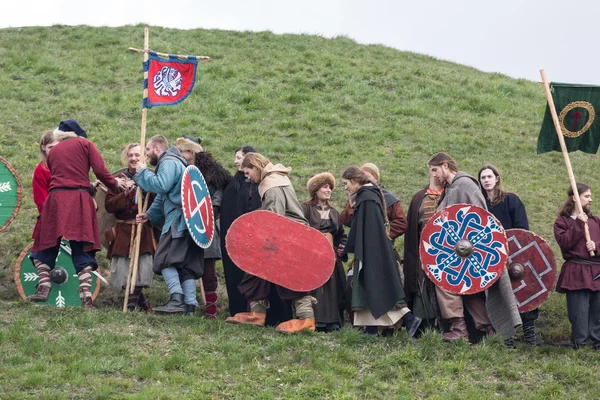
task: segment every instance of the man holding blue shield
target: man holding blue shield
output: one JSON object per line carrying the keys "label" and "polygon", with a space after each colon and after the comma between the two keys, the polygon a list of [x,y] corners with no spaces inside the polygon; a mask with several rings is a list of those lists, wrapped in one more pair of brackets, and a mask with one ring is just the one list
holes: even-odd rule
{"label": "man holding blue shield", "polygon": [[137,171],[133,178],[137,185],[146,191],[158,194],[147,212],[136,217],[136,222],[140,223],[148,221],[153,225],[158,224],[164,218],[160,239],[157,247],[153,264],[153,271],[163,276],[169,289],[170,299],[165,305],[154,309],[157,313],[183,313],[187,315],[192,315],[198,305],[196,294],[196,280],[202,277],[204,269],[204,251],[194,243],[188,231],[182,211],[181,200],[181,182],[187,163],[175,146],[169,146],[166,138],[160,134],[149,139],[146,148],[146,157],[155,168],[154,172],[147,169],[144,163],[137,163]]}

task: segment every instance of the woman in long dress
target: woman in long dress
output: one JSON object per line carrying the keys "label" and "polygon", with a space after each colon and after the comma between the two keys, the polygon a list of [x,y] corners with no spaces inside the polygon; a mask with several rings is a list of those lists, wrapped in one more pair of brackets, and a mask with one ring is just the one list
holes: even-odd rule
{"label": "woman in long dress", "polygon": [[[339,211],[332,206],[329,201],[331,194],[335,187],[335,178],[330,172],[323,172],[312,177],[307,181],[307,186],[311,199],[301,204],[304,215],[310,226],[322,232],[330,241],[335,249],[345,246],[347,238],[340,217]],[[317,300],[315,311],[316,330],[321,331],[331,331],[340,329],[343,323],[345,275],[343,261],[347,261],[347,255],[336,257],[335,267],[329,280],[322,286],[314,291],[313,295]]]}

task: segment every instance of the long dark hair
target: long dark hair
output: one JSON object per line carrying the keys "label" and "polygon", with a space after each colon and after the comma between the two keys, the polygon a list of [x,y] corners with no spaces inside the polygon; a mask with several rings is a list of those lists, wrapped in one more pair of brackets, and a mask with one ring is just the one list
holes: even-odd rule
{"label": "long dark hair", "polygon": [[[563,205],[561,210],[559,214],[561,216],[565,216],[569,217],[573,215],[576,205],[575,201],[573,199],[574,194],[571,186],[568,187],[567,193],[569,197],[568,198]],[[576,185],[578,193],[580,195],[591,189],[588,185],[581,183],[577,183]],[[584,211],[590,218],[592,215],[591,211],[586,213],[584,209]]]}
{"label": "long dark hair", "polygon": [[494,166],[490,164],[486,164],[479,170],[478,175],[478,180],[482,194],[483,194],[485,199],[490,200],[486,191],[481,184],[481,175],[484,170],[490,169],[498,180],[494,188],[495,195],[493,200],[491,201],[491,205],[494,206],[503,203],[506,196],[509,192],[504,191],[502,187],[500,174],[498,169]]}

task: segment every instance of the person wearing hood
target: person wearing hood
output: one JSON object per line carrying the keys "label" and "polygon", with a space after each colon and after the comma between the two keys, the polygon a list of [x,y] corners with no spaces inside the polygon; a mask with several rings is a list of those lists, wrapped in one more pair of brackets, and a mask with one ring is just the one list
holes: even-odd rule
{"label": "person wearing hood", "polygon": [[344,171],[342,178],[344,188],[355,200],[353,217],[345,248],[338,250],[338,255],[353,253],[355,257],[353,265],[353,277],[351,293],[351,306],[353,313],[353,325],[364,327],[364,333],[378,335],[378,327],[394,327],[401,321],[404,325],[410,337],[414,336],[421,322],[420,318],[413,315],[405,301],[405,296],[393,246],[389,233],[386,228],[387,222],[385,198],[381,188],[373,184],[364,170],[356,166],[351,166]]}
{"label": "person wearing hood", "polygon": [[[483,293],[479,293],[472,295],[459,295],[448,292],[436,285],[436,292],[442,318],[448,320],[450,324],[450,331],[443,334],[443,338],[450,341],[463,339],[468,340],[469,336],[465,319],[465,307],[473,319],[476,330],[483,332],[487,335],[493,335],[497,331],[501,333],[507,345],[511,345],[517,326],[522,324],[508,274],[505,270],[498,280]],[[463,172],[458,171],[457,163],[447,153],[436,153],[428,162],[430,174],[440,185],[444,186],[444,192],[438,206],[438,210],[457,204],[472,204],[487,210],[486,201],[482,193],[477,179]]]}
{"label": "person wearing hood", "polygon": [[181,186],[183,174],[187,166],[187,162],[175,146],[169,146],[166,138],[160,134],[148,139],[145,156],[156,169],[152,171],[148,170],[144,162],[136,163],[136,172],[133,178],[137,185],[147,192],[155,193],[156,197],[146,213],[138,214],[136,218],[136,223],[144,223],[149,221],[154,227],[164,220],[160,237],[153,262],[153,270],[155,274],[162,274],[169,289],[170,299],[164,306],[153,308],[156,313],[183,313],[187,315],[193,315],[198,304],[196,296],[196,280],[202,277],[204,269],[204,250],[196,245],[188,231],[182,210],[181,195]]}
{"label": "person wearing hood", "polygon": [[[291,300],[297,318],[279,324],[276,329],[282,332],[291,333],[303,331],[315,331],[315,323],[314,306],[316,299],[307,292],[297,292],[274,284],[246,273],[239,286],[240,291],[250,303],[250,312],[243,312],[228,318],[226,322],[258,325],[264,327],[269,303],[268,298],[274,285],[282,301]],[[262,202],[262,210],[267,210],[289,218],[304,225],[308,224],[288,176],[291,169],[279,164],[274,165],[265,157],[258,153],[247,153],[242,163],[242,170],[249,179],[255,183],[259,184],[258,189]]]}
{"label": "person wearing hood", "polygon": [[103,159],[94,144],[87,139],[87,134],[75,120],[61,121],[58,129],[54,133],[54,139],[58,141],[47,157],[47,164],[51,178],[48,197],[43,204],[43,211],[39,220],[30,257],[38,272],[39,281],[36,293],[28,298],[33,302],[47,302],[52,286],[50,280],[50,271],[55,267],[62,236],[69,239],[74,267],[78,275],[80,300],[84,309],[92,308],[91,280],[93,271],[99,267],[94,255],[101,247],[100,236],[95,203],[92,196],[89,172],[91,168],[97,178],[108,187],[115,190],[118,186],[124,189],[129,185],[125,179],[115,178],[107,169]]}
{"label": "person wearing hood", "polygon": [[215,224],[213,239],[211,244],[208,248],[204,250],[204,273],[202,279],[202,284],[204,289],[206,305],[206,319],[215,320],[217,316],[218,306],[218,281],[216,271],[216,261],[222,259],[220,232],[218,221],[222,202],[224,189],[232,178],[230,173],[218,162],[216,161],[211,153],[205,151],[201,145],[201,139],[192,137],[184,134],[182,137],[178,138],[176,144],[182,155],[187,161],[189,165],[194,165],[199,169],[203,176],[208,187],[213,209]]}

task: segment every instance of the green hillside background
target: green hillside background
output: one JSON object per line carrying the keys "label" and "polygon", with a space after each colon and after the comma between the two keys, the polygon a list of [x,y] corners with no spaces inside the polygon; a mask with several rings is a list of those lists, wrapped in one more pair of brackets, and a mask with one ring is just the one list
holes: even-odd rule
{"label": "green hillside background", "polygon": [[[183,103],[172,107],[157,107],[148,111],[147,137],[162,133],[172,142],[183,133],[203,138],[203,146],[231,171],[234,149],[248,143],[272,160],[293,168],[291,178],[301,201],[307,197],[306,180],[315,173],[329,170],[338,178],[346,167],[372,161],[379,166],[385,187],[399,197],[406,210],[413,195],[428,183],[426,161],[435,152],[445,151],[457,160],[460,170],[475,175],[481,166],[490,162],[500,168],[505,189],[518,193],[527,208],[531,229],[546,239],[553,247],[559,266],[562,261],[552,233],[553,222],[564,199],[569,182],[561,153],[536,154],[536,142],[546,104],[542,84],[491,73],[421,55],[375,45],[360,45],[345,36],[332,39],[305,35],[276,35],[269,32],[239,32],[197,29],[188,31],[151,27],[150,48],[159,52],[211,56],[212,60],[199,63],[195,89]],[[120,152],[124,145],[140,139],[142,82],[142,54],[128,52],[128,47],[143,48],[143,26],[108,28],[54,26],[0,29],[0,154],[17,170],[24,187],[23,205],[15,221],[0,234],[0,310],[0,327],[40,325],[43,331],[59,329],[51,319],[58,316],[70,327],[67,316],[118,328],[122,315],[105,305],[96,322],[75,310],[42,312],[28,304],[20,303],[13,280],[14,265],[19,254],[29,243],[37,212],[31,195],[31,177],[38,160],[38,139],[45,130],[56,128],[61,119],[77,119],[104,156],[109,170],[121,169]],[[517,395],[522,387],[535,383],[543,396],[579,396],[577,382],[589,382],[588,394],[599,393],[592,366],[598,366],[598,356],[591,354],[572,356],[570,350],[554,350],[567,359],[559,366],[553,361],[520,361],[545,370],[534,376],[505,377],[491,383],[491,394]],[[432,333],[428,343],[414,344],[404,337],[374,345],[370,353],[339,361],[344,364],[385,356],[389,342],[407,346],[418,357],[431,360],[437,351],[460,362],[474,357],[469,347],[446,347]],[[564,296],[554,293],[542,307],[540,339],[560,344],[568,340],[569,330]],[[407,376],[414,386],[404,388],[396,375],[373,377],[371,383],[355,386],[351,383],[362,374],[340,372],[351,397],[361,397],[369,387],[398,390],[410,397],[435,393],[421,377]],[[596,155],[570,153],[576,179],[596,188],[599,163]],[[346,329],[336,336],[314,339],[301,336],[279,345],[282,349],[309,339],[319,345],[338,339],[344,344],[365,346],[365,340]],[[153,316],[127,316],[127,324],[159,327],[165,320]],[[181,322],[183,332],[215,334],[215,327],[204,321],[199,329],[189,321]],[[499,340],[483,350],[510,363],[501,344]],[[449,396],[479,392],[469,386],[463,391],[449,382]],[[339,186],[333,194],[334,204],[341,209],[346,197]],[[557,381],[563,367],[578,375],[570,382]],[[326,387],[313,396],[337,396],[345,394]],[[18,348],[8,330],[0,342]],[[449,379],[462,371],[450,369],[436,372]],[[262,337],[251,330],[238,329],[252,341]],[[157,299],[165,299],[165,284],[153,292]],[[525,350],[544,360],[546,350]],[[236,330],[219,322],[217,326],[235,336]],[[45,393],[34,381],[30,394]],[[268,391],[279,385],[265,378]],[[423,346],[437,350],[423,357]],[[170,396],[168,390],[151,394]],[[560,372],[548,371],[548,362]],[[147,379],[157,378],[151,370]],[[205,394],[216,395],[208,388]]]}

